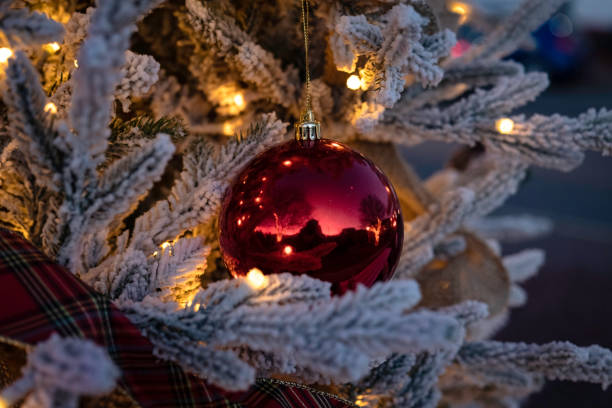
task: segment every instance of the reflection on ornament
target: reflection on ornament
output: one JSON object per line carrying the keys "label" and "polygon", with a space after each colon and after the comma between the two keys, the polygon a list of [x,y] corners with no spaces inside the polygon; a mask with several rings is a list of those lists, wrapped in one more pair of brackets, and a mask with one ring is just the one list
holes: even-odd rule
{"label": "reflection on ornament", "polygon": [[46,51],[50,53],[54,53],[58,51],[60,48],[60,46],[58,42],[53,42],[43,45],[43,47]]}
{"label": "reflection on ornament", "polygon": [[257,289],[258,289],[264,286],[266,279],[262,271],[256,268],[251,268],[253,269],[250,269],[246,276],[248,282],[252,288]]}
{"label": "reflection on ornament", "polygon": [[57,106],[52,102],[48,102],[43,108],[45,112],[52,114],[56,114],[58,110],[57,111]]}
{"label": "reflection on ornament", "polygon": [[220,245],[224,260],[233,276],[246,276],[254,268],[264,274],[287,272],[306,275],[331,282],[334,293],[343,293],[360,283],[368,286],[391,277],[400,255],[403,237],[403,223],[396,194],[386,178],[369,160],[343,144],[327,140],[291,141],[272,148],[258,156],[237,176],[225,196],[219,223],[220,231]]}
{"label": "reflection on ornament", "polygon": [[13,51],[9,48],[3,47],[1,48],[0,49],[0,63],[6,63],[10,57],[11,58],[13,55]]}
{"label": "reflection on ornament", "polygon": [[362,84],[360,79],[359,76],[353,74],[348,77],[346,84],[348,88],[352,90],[356,90],[360,89]]}
{"label": "reflection on ornament", "polygon": [[501,118],[496,121],[496,128],[500,133],[505,134],[510,134],[513,130],[514,126],[514,122],[512,119],[508,118]]}

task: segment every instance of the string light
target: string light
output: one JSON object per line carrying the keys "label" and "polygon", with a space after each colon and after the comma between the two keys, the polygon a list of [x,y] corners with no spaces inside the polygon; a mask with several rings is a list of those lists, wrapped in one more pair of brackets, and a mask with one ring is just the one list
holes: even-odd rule
{"label": "string light", "polygon": [[194,312],[198,312],[200,308],[201,304],[199,303],[197,303],[193,305],[193,308]]}
{"label": "string light", "polygon": [[74,59],[74,65],[77,69],[79,67],[77,59]]}
{"label": "string light", "polygon": [[1,48],[0,49],[0,63],[5,63],[7,62],[9,58],[13,56],[13,51],[9,48],[3,47]]}
{"label": "string light", "polygon": [[240,93],[238,93],[234,95],[233,100],[235,105],[240,108],[244,107],[245,103],[245,101],[243,95]]}
{"label": "string light", "polygon": [[44,111],[51,114],[56,114],[58,110],[56,105],[52,102],[48,102],[44,107]]}
{"label": "string light", "polygon": [[225,122],[223,125],[222,131],[224,135],[229,136],[233,135],[234,131],[234,126],[229,122]]}
{"label": "string light", "polygon": [[452,12],[459,15],[460,16],[459,23],[462,24],[466,21],[471,11],[471,7],[467,4],[462,2],[457,2],[455,1],[450,3],[448,9]]}
{"label": "string light", "polygon": [[233,116],[237,115],[246,109],[247,102],[244,94],[237,84],[225,84],[214,89],[207,95],[212,102],[218,105],[217,110],[221,115],[226,115]]}
{"label": "string light", "polygon": [[50,42],[52,43],[45,44],[43,47],[46,51],[50,53],[54,53],[58,51],[60,48],[60,46],[58,42]]}
{"label": "string light", "polygon": [[510,134],[512,131],[514,127],[514,122],[512,119],[508,118],[501,118],[496,121],[496,128],[500,133],[505,134]]}
{"label": "string light", "polygon": [[283,253],[286,255],[291,255],[293,252],[293,247],[289,245],[288,245],[283,248]]}
{"label": "string light", "polygon": [[358,407],[365,407],[370,405],[367,398],[363,395],[359,395],[356,400],[355,403]]}
{"label": "string light", "polygon": [[360,89],[362,84],[361,80],[358,76],[353,74],[348,77],[346,84],[348,88],[352,90],[356,90]]}
{"label": "string light", "polygon": [[257,268],[254,268],[250,269],[246,276],[248,282],[253,289],[258,289],[264,286],[266,281],[266,278],[262,272],[262,271]]}

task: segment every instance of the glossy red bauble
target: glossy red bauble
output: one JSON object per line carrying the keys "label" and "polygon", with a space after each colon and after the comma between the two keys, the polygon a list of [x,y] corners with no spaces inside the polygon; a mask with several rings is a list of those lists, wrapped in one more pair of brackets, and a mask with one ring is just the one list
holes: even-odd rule
{"label": "glossy red bauble", "polygon": [[295,274],[303,274],[332,283],[333,293],[342,293],[361,284],[369,287],[377,281],[390,279],[399,259],[403,238],[403,223],[398,200],[393,188],[385,176],[373,163],[349,147],[340,143],[324,139],[313,141],[292,141],[273,147],[253,159],[237,177],[226,194],[220,219],[220,246],[224,259],[233,276],[244,276],[251,268],[258,268],[265,274],[288,272]]}

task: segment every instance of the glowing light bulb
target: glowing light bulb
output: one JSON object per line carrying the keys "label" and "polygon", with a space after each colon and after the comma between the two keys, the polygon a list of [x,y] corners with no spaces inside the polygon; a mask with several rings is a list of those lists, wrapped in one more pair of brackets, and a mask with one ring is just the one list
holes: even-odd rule
{"label": "glowing light bulb", "polygon": [[50,53],[54,53],[58,51],[60,48],[60,46],[58,42],[54,42],[46,44],[43,47],[46,51]]}
{"label": "glowing light bulb", "polygon": [[358,396],[355,402],[355,406],[356,405],[359,407],[365,407],[370,405],[366,397],[361,395],[359,396]]}
{"label": "glowing light bulb", "polygon": [[234,128],[231,123],[227,122],[223,124],[223,126],[222,131],[224,135],[229,136],[231,136],[234,132]]}
{"label": "glowing light bulb", "polygon": [[57,106],[52,102],[48,102],[43,108],[45,112],[52,114],[56,114],[58,110],[57,111]]}
{"label": "glowing light bulb", "polygon": [[282,162],[283,165],[287,167],[290,167],[292,165],[292,161],[290,160],[286,160]]}
{"label": "glowing light bulb", "polygon": [[466,21],[471,11],[471,7],[468,4],[461,2],[454,1],[449,4],[448,9],[452,12],[459,15],[460,16],[459,23],[462,24]]}
{"label": "glowing light bulb", "polygon": [[173,244],[169,241],[167,241],[163,243],[162,242],[161,247],[163,249],[165,249],[172,245]]}
{"label": "glowing light bulb", "polygon": [[508,118],[501,118],[496,121],[496,128],[500,133],[505,134],[510,134],[512,131],[514,127],[514,122],[512,119]]}
{"label": "glowing light bulb", "polygon": [[352,90],[356,90],[360,89],[361,85],[362,85],[361,80],[359,76],[352,74],[354,75],[349,76],[346,83],[347,87]]}
{"label": "glowing light bulb", "polygon": [[3,47],[1,48],[0,49],[0,63],[5,63],[7,62],[9,58],[13,56],[13,51],[9,48]]}
{"label": "glowing light bulb", "polygon": [[244,106],[245,104],[245,100],[242,94],[240,93],[238,93],[234,95],[233,100],[235,105],[240,108]]}
{"label": "glowing light bulb", "polygon": [[262,272],[262,271],[257,268],[254,268],[250,269],[246,276],[248,282],[253,289],[258,289],[264,286],[266,282],[266,278]]}
{"label": "glowing light bulb", "polygon": [[0,408],[8,408],[8,404],[5,399],[4,399],[0,397]]}
{"label": "glowing light bulb", "polygon": [[293,252],[293,248],[290,246],[288,245],[283,248],[283,253],[286,255],[291,255]]}
{"label": "glowing light bulb", "polygon": [[74,65],[77,69],[79,67],[78,60],[76,59],[74,59]]}
{"label": "glowing light bulb", "polygon": [[201,304],[199,303],[197,303],[193,305],[193,308],[194,312],[198,312],[200,308]]}

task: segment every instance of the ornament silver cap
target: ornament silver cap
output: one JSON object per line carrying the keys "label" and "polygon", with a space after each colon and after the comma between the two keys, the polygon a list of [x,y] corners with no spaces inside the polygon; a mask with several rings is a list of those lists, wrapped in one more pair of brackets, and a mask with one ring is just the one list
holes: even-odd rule
{"label": "ornament silver cap", "polygon": [[320,122],[316,121],[312,110],[308,109],[302,115],[301,121],[295,125],[295,136],[296,140],[317,140],[321,139]]}

